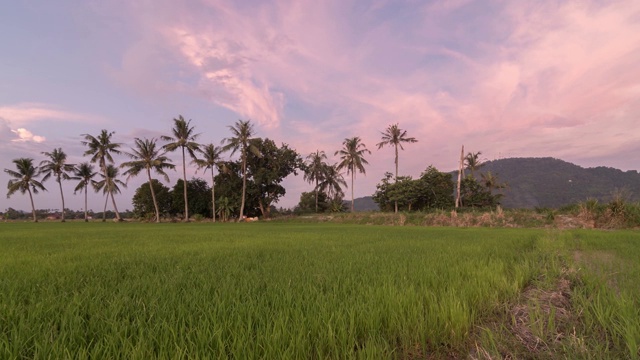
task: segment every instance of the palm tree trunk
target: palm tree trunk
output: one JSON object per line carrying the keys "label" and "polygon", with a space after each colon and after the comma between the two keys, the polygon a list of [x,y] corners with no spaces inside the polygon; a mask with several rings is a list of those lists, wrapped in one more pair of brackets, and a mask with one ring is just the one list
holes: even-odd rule
{"label": "palm tree trunk", "polygon": [[318,213],[318,179],[316,178],[315,195],[315,212]]}
{"label": "palm tree trunk", "polygon": [[184,196],[185,212],[185,216],[184,221],[187,222],[189,221],[188,203],[187,192],[186,168],[185,158],[185,154],[184,145],[182,148],[183,172],[183,177],[184,185],[183,192]]}
{"label": "palm tree trunk", "polygon": [[103,222],[106,222],[106,212],[109,196],[108,192],[105,197],[105,201],[103,213]]}
{"label": "palm tree trunk", "polygon": [[87,207],[88,201],[88,183],[85,187],[85,197],[84,210],[85,208],[84,215],[84,221],[87,222],[88,222],[88,211]]}
{"label": "palm tree trunk", "polygon": [[211,168],[212,184],[212,222],[216,223],[216,215],[215,196],[215,180],[214,175],[213,164]]}
{"label": "palm tree trunk", "polygon": [[242,195],[240,213],[238,220],[239,223],[241,221],[243,216],[245,203],[246,187],[246,156],[246,150],[244,150],[243,155],[243,182]]}
{"label": "palm tree trunk", "polygon": [[352,185],[351,189],[352,195],[351,212],[354,212],[354,181],[355,173],[356,172],[352,171]]}
{"label": "palm tree trunk", "polygon": [[[398,146],[399,145],[395,144],[395,182],[397,185],[398,171]],[[398,211],[398,204],[397,200],[394,201],[395,212],[397,215]]]}
{"label": "palm tree trunk", "polygon": [[116,216],[116,220],[118,221],[122,221],[122,220],[119,214],[116,203],[114,197],[113,192],[110,192],[111,197],[113,206],[114,207],[114,211]]}
{"label": "palm tree trunk", "polygon": [[58,181],[61,195],[62,203],[61,222],[65,222],[65,205],[63,193],[60,177],[58,177]]}
{"label": "palm tree trunk", "polygon": [[29,188],[27,186],[27,188],[29,195],[32,208],[33,221],[36,222],[38,222],[36,214],[35,205],[34,207],[33,197],[31,192]]}
{"label": "palm tree trunk", "polygon": [[147,173],[149,181],[149,184],[154,205],[156,216],[156,223],[160,223],[159,209],[158,206],[154,190],[152,184],[152,180],[149,167],[148,169],[147,167]]}

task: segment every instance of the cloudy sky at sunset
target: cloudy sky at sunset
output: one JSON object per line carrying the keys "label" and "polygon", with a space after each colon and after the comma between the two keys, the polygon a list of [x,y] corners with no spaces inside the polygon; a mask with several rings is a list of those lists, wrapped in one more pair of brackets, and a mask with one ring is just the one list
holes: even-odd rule
{"label": "cloudy sky at sunset", "polygon": [[[115,132],[114,140],[131,146],[134,137],[156,137],[169,133],[173,118],[180,114],[193,121],[202,143],[216,142],[230,135],[227,127],[239,119],[253,120],[258,135],[289,144],[304,156],[320,148],[332,156],[346,137],[360,136],[371,152],[366,176],[356,176],[355,197],[371,195],[385,172],[393,170],[393,150],[376,148],[382,130],[396,122],[420,141],[406,146],[400,157],[400,173],[417,177],[431,163],[444,172],[456,169],[461,144],[469,151],[481,151],[488,160],[506,157],[555,157],[586,167],[604,165],[626,170],[640,169],[640,1],[504,1],[476,0],[420,1],[412,0],[328,1],[118,0],[5,1],[0,12],[0,168],[13,168],[12,159],[26,157],[42,160],[41,152],[61,147],[74,163],[89,160],[82,157],[81,133],[98,134],[102,128]],[[278,206],[293,207],[302,191],[312,190],[300,177],[286,179],[288,194]],[[59,195],[54,181],[45,182],[50,191],[35,198],[36,208],[59,208]],[[28,197],[17,194],[8,199],[0,195],[0,211],[10,207],[29,211]],[[132,192],[146,179],[131,179],[128,189],[118,199],[120,209],[130,209]],[[68,207],[80,210],[83,201],[69,182],[65,187]],[[101,212],[103,198],[94,196],[89,207]],[[2,171],[0,181],[5,190],[9,177]],[[181,175],[171,172],[171,187]]]}

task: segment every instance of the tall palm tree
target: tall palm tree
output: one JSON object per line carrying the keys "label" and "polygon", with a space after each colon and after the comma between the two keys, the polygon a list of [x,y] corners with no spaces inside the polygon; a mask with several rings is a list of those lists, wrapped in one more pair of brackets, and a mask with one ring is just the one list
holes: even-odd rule
{"label": "tall palm tree", "polygon": [[32,209],[33,221],[37,223],[37,218],[32,193],[37,194],[41,190],[47,191],[43,184],[35,179],[39,174],[39,168],[33,165],[33,159],[29,158],[19,158],[12,161],[16,166],[17,170],[4,169],[5,172],[15,179],[9,180],[7,187],[8,188],[7,199],[17,191],[20,191],[21,194],[28,192],[30,199]]}
{"label": "tall palm tree", "polygon": [[118,215],[117,205],[116,204],[113,195],[121,192],[118,185],[121,185],[126,188],[126,184],[117,178],[119,174],[118,168],[110,164],[106,166],[105,173],[100,175],[104,178],[100,181],[96,182],[95,187],[97,191],[102,190],[106,196],[104,209],[103,214],[103,222],[106,221],[106,213],[107,201],[110,194],[112,202],[118,221],[122,221],[121,220]]}
{"label": "tall palm tree", "polygon": [[60,147],[50,152],[41,152],[44,155],[50,158],[40,162],[40,172],[44,174],[42,181],[44,182],[52,176],[55,176],[56,181],[59,185],[60,192],[62,203],[61,222],[65,222],[65,205],[64,196],[61,184],[62,180],[69,180],[73,178],[68,174],[74,170],[74,165],[66,163],[67,156]]}
{"label": "tall palm tree", "polygon": [[87,162],[83,162],[76,167],[74,171],[75,175],[75,179],[79,179],[80,181],[74,190],[74,194],[78,191],[84,190],[85,195],[84,208],[84,218],[85,222],[88,222],[88,195],[89,185],[95,186],[96,182],[92,179],[98,172],[94,172],[94,168],[91,164]]}
{"label": "tall palm tree", "polygon": [[192,159],[196,159],[195,151],[199,150],[199,144],[194,141],[201,135],[194,133],[194,127],[190,126],[191,120],[187,121],[180,114],[179,117],[173,119],[174,123],[174,127],[172,129],[172,136],[161,136],[162,141],[168,141],[170,142],[162,147],[166,150],[172,152],[180,148],[182,152],[183,178],[184,184],[183,191],[185,208],[184,213],[184,221],[189,221],[189,214],[187,194],[187,188],[185,150],[188,152]]}
{"label": "tall palm tree", "polygon": [[194,158],[193,162],[197,165],[199,169],[211,170],[212,186],[212,221],[216,223],[216,213],[215,190],[215,184],[214,169],[220,164],[221,160],[221,155],[222,151],[220,147],[218,147],[213,144],[209,144],[205,146],[200,148],[199,151],[203,156],[203,159]]}
{"label": "tall palm tree", "polygon": [[222,151],[227,151],[231,150],[231,156],[237,151],[240,151],[242,164],[243,178],[242,196],[241,200],[240,213],[238,221],[241,221],[243,217],[246,193],[247,157],[249,150],[257,156],[261,156],[259,150],[256,145],[257,138],[253,138],[254,133],[253,126],[249,120],[245,121],[239,119],[234,126],[228,126],[232,133],[233,137],[223,139],[222,143],[227,145],[222,146]]}
{"label": "tall palm tree", "polygon": [[[393,145],[395,149],[395,181],[397,184],[398,174],[398,146],[402,150],[404,150],[402,143],[414,143],[418,141],[412,137],[407,137],[407,131],[399,128],[398,124],[393,124],[388,126],[384,132],[381,132],[382,136],[382,142],[377,144],[378,149],[380,149],[386,145]],[[399,212],[398,211],[397,200],[395,203],[395,213]]]}
{"label": "tall palm tree", "polygon": [[[83,134],[84,139],[81,143],[89,148],[89,149],[85,151],[84,156],[91,155],[91,162],[99,165],[103,178],[108,178],[107,170],[108,166],[107,163],[113,164],[114,162],[112,154],[121,154],[120,148],[121,144],[112,142],[111,138],[116,132],[109,132],[103,128],[97,138],[89,134]],[[113,197],[114,192],[113,189],[105,189],[104,193],[108,196],[111,196],[114,207],[115,214],[118,221],[121,221],[119,213],[115,205],[115,201]],[[106,185],[111,186],[111,181]]]}
{"label": "tall palm tree", "polygon": [[135,148],[131,148],[131,152],[124,153],[134,161],[125,162],[120,165],[121,168],[129,168],[122,175],[128,175],[127,180],[132,177],[137,176],[143,169],[147,174],[149,185],[156,214],[156,222],[160,223],[160,213],[152,183],[151,170],[154,170],[157,174],[162,175],[165,181],[169,182],[169,178],[164,169],[175,169],[175,165],[171,164],[168,158],[164,156],[165,152],[161,152],[156,147],[156,142],[155,138],[149,139],[145,139],[135,138]]}
{"label": "tall palm tree", "polygon": [[359,137],[355,137],[351,138],[346,138],[343,142],[343,148],[335,152],[335,155],[340,155],[341,160],[337,168],[338,171],[346,168],[347,172],[347,175],[351,174],[351,192],[352,198],[351,207],[351,211],[354,212],[354,180],[356,171],[366,175],[366,173],[364,165],[368,165],[368,161],[364,158],[365,153],[371,154]]}
{"label": "tall palm tree", "polygon": [[474,153],[470,152],[464,157],[464,164],[466,168],[467,169],[471,172],[471,176],[475,178],[474,173],[474,171],[478,169],[483,166],[484,166],[484,162],[480,159],[480,155],[483,153],[479,151],[479,152]]}
{"label": "tall palm tree", "polygon": [[335,199],[343,197],[344,195],[342,188],[347,186],[347,184],[339,170],[337,169],[338,165],[337,164],[329,165],[325,164],[321,170],[321,180],[318,185],[318,189],[322,192],[326,194],[328,198]]}
{"label": "tall palm tree", "polygon": [[322,179],[323,171],[327,165],[323,160],[327,159],[325,152],[317,150],[316,152],[311,154],[307,156],[307,162],[304,176],[304,180],[308,182],[315,182],[315,186],[314,190],[315,194],[315,208],[316,214],[318,211],[318,189],[319,183]]}

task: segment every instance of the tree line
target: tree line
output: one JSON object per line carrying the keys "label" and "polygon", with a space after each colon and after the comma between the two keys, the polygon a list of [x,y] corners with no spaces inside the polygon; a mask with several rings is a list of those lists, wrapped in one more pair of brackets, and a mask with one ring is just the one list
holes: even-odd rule
{"label": "tree line", "polygon": [[[66,211],[62,181],[77,181],[74,193],[84,193],[84,221],[90,220],[87,205],[89,191],[101,192],[104,198],[103,222],[106,218],[109,199],[117,222],[122,220],[114,198],[131,178],[143,174],[148,181],[135,191],[133,202],[135,215],[160,221],[162,216],[178,216],[188,222],[195,200],[201,204],[196,213],[204,217],[204,208],[214,223],[217,218],[226,221],[234,217],[241,222],[247,215],[269,217],[274,206],[287,191],[280,183],[291,174],[304,173],[304,179],[313,185],[314,212],[344,210],[344,189],[349,187],[342,172],[351,177],[351,208],[354,212],[354,192],[356,173],[366,174],[367,156],[371,153],[359,137],[345,138],[341,148],[334,153],[340,161],[329,165],[325,151],[317,150],[304,158],[284,143],[279,146],[271,139],[258,137],[250,120],[239,120],[229,128],[232,135],[221,140],[221,145],[197,143],[200,133],[195,133],[195,127],[181,115],[173,119],[171,134],[153,138],[136,138],[129,150],[123,150],[123,144],[113,141],[114,133],[104,129],[96,136],[83,133],[81,143],[87,148],[83,154],[90,159],[79,164],[67,164],[67,154],[60,148],[41,153],[46,157],[37,166],[33,158],[20,158],[12,160],[15,168],[3,170],[12,177],[7,186],[7,198],[18,192],[29,195],[34,221],[38,222],[33,195],[46,190],[43,183],[52,177],[58,184],[62,206],[61,221],[65,221]],[[427,207],[445,207],[453,193],[452,186],[445,182],[442,174],[430,166],[419,180],[398,176],[399,149],[404,150],[403,143],[418,142],[397,124],[391,124],[382,134],[378,149],[390,145],[395,151],[395,176],[388,172],[377,188],[374,198],[383,211],[418,210]],[[167,171],[177,169],[167,154],[176,151],[181,155],[182,177],[171,191],[153,176],[158,176],[169,182]],[[197,169],[210,174],[211,187],[201,179],[186,180],[187,158]],[[478,165],[471,156],[468,166],[472,174],[465,179],[467,191],[478,191],[473,186],[473,171]],[[489,191],[489,201],[478,202],[467,196],[469,204],[494,205],[498,198]],[[124,155],[130,159],[116,166],[113,155]],[[223,153],[240,154],[237,160],[223,160]],[[210,200],[202,207],[203,189],[210,192]],[[303,193],[298,208],[308,202],[309,193]],[[443,198],[427,200],[433,194],[442,194]],[[182,199],[176,194],[182,191]],[[177,211],[177,203],[183,210]]]}

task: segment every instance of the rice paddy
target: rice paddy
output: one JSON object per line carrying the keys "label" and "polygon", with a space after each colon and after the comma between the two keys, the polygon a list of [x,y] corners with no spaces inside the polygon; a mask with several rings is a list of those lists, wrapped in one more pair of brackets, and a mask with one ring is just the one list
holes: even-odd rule
{"label": "rice paddy", "polygon": [[[69,223],[0,223],[0,358],[209,358],[230,359],[471,358],[529,357],[638,358],[640,339],[640,232],[552,231],[537,229],[468,229],[284,223],[215,224]],[[545,311],[541,298],[523,300],[533,287],[548,292],[562,279],[571,283],[565,319]],[[532,348],[511,335],[515,323],[523,323],[545,346]],[[528,308],[526,322],[511,317],[519,303]]]}

